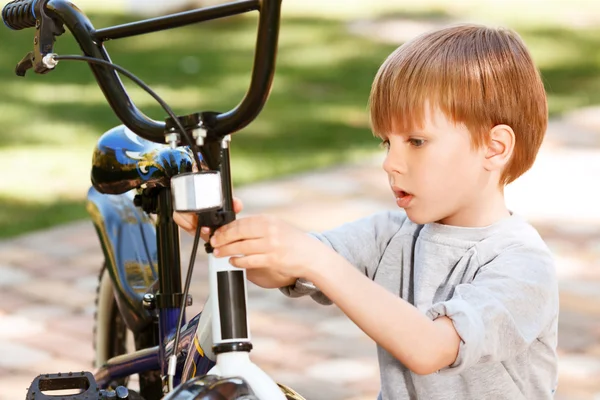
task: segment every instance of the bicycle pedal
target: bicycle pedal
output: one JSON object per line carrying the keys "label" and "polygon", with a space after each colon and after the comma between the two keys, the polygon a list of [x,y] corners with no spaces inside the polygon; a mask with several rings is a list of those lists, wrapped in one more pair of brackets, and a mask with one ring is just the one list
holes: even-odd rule
{"label": "bicycle pedal", "polygon": [[[126,400],[130,398],[127,388],[121,386],[117,387],[115,391],[108,391],[99,389],[92,373],[83,371],[81,372],[58,373],[52,374],[42,374],[35,378],[28,390],[26,400],[91,400],[114,399]],[[70,394],[60,394],[59,391],[78,391],[78,393]]]}

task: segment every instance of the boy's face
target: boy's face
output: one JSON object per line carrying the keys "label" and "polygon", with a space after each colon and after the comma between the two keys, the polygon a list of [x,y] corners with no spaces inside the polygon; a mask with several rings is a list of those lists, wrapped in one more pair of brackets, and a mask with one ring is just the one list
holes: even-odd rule
{"label": "boy's face", "polygon": [[418,224],[437,222],[454,225],[463,225],[478,206],[479,201],[483,200],[480,195],[484,190],[489,179],[482,164],[484,158],[482,149],[473,149],[471,143],[471,134],[463,124],[455,124],[444,115],[442,111],[437,108],[426,113],[422,129],[414,132],[401,132],[396,129],[387,137],[388,152],[383,165],[388,177],[399,207],[404,208],[411,221]]}

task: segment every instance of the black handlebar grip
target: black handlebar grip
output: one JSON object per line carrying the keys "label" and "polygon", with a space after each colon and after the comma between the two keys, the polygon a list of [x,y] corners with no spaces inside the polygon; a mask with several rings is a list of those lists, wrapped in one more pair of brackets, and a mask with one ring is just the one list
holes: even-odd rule
{"label": "black handlebar grip", "polygon": [[5,5],[2,11],[2,18],[5,25],[9,28],[15,30],[19,30],[27,28],[34,27],[36,23],[35,6],[38,0],[14,0]]}

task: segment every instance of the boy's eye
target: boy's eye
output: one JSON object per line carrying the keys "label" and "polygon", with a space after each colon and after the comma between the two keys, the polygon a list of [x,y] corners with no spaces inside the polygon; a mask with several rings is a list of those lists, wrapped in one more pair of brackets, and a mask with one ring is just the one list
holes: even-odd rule
{"label": "boy's eye", "polygon": [[390,144],[389,140],[383,140],[380,145],[382,145],[380,146],[386,149],[389,150]]}
{"label": "boy's eye", "polygon": [[425,144],[425,140],[423,139],[419,139],[411,138],[410,140],[409,138],[409,142],[412,146],[416,147],[420,147],[424,145]]}

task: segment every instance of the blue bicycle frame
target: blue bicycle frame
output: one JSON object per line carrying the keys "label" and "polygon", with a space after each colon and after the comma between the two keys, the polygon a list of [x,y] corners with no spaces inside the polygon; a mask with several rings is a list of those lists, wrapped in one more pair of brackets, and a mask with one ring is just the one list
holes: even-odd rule
{"label": "blue bicycle frame", "polygon": [[[137,136],[122,125],[105,133],[99,140],[93,155],[92,179],[94,186],[88,192],[87,208],[96,229],[104,254],[119,312],[128,328],[136,335],[155,330],[154,323],[158,325],[158,343],[143,343],[152,346],[130,354],[115,357],[100,368],[95,377],[99,387],[104,388],[111,381],[137,373],[159,370],[163,376],[167,367],[167,360],[173,351],[173,337],[180,311],[181,287],[178,228],[171,217],[173,211],[168,183],[172,176],[192,170],[192,156],[189,149],[181,147],[174,149],[148,141]],[[178,352],[186,354],[178,368],[177,381],[186,380],[197,375],[205,375],[215,363],[207,358],[196,337],[196,332],[200,318],[200,314],[190,320],[182,330]],[[142,197],[133,197],[132,188],[151,185],[155,188],[145,199],[157,202],[154,206],[159,219],[156,223],[140,209]]]}

